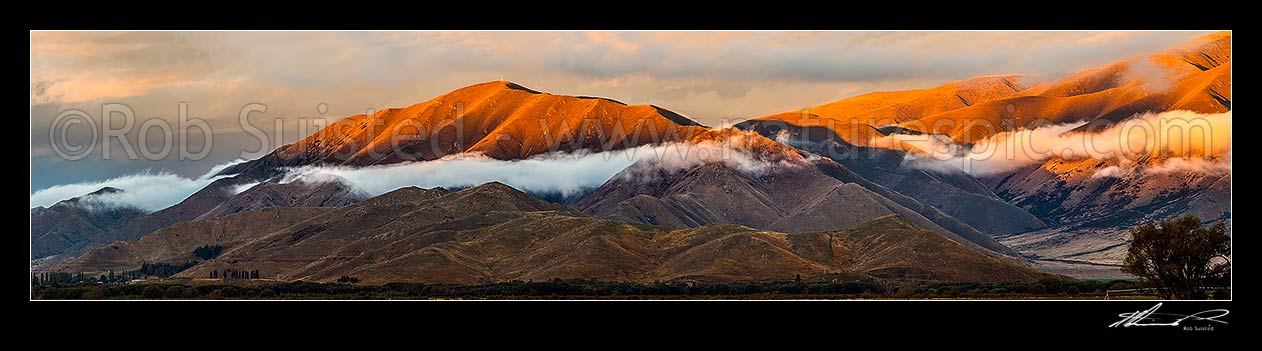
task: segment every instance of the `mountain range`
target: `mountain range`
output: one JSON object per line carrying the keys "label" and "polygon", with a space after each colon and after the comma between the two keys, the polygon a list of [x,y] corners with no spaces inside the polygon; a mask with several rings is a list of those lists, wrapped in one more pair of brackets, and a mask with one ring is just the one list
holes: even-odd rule
{"label": "mountain range", "polygon": [[1207,114],[1231,112],[1231,32],[1222,32],[1206,36],[1157,54],[1127,59],[1049,82],[1027,84],[1021,75],[985,76],[921,90],[874,93],[810,108],[798,113],[784,113],[758,118],[736,125],[831,158],[871,180],[958,217],[1047,268],[1082,276],[1115,276],[1129,242],[1129,229],[1139,224],[1193,213],[1205,221],[1230,220],[1230,172],[1177,171],[1145,173],[1167,159],[1160,156],[1144,156],[1131,160],[1133,170],[1118,177],[1098,177],[1095,172],[1119,164],[1119,159],[1065,159],[1057,156],[1010,172],[973,176],[960,172],[934,172],[906,165],[908,150],[872,147],[872,140],[894,134],[937,134],[965,144],[1005,132],[1055,123],[1082,123],[1073,133],[1103,130],[1137,114],[1171,111],[1188,111]]}
{"label": "mountain range", "polygon": [[[408,107],[347,117],[293,144],[286,145],[261,158],[223,169],[221,178],[172,207],[150,213],[126,209],[86,213],[74,198],[50,207],[32,209],[32,260],[37,269],[82,272],[132,269],[144,262],[200,262],[178,275],[202,279],[221,269],[258,269],[269,279],[331,281],[347,275],[368,283],[399,281],[468,284],[520,279],[587,278],[644,282],[671,280],[707,281],[771,280],[844,272],[887,278],[968,281],[1031,281],[1054,276],[1031,268],[1083,277],[1114,276],[1129,239],[1125,232],[1138,223],[1194,213],[1207,220],[1230,219],[1230,172],[1131,172],[1119,177],[1093,177],[1097,170],[1119,164],[1117,160],[1051,158],[1006,173],[981,175],[911,167],[907,160],[916,149],[875,144],[889,136],[933,134],[965,146],[1040,121],[1084,123],[1072,133],[1091,133],[1142,113],[1186,110],[1201,113],[1230,112],[1230,31],[1204,37],[1162,53],[1125,60],[1041,84],[1021,75],[984,76],[920,90],[872,93],[793,112],[752,119],[729,129],[712,129],[654,104],[630,106],[608,98],[552,95],[503,80],[472,85]],[[292,180],[287,170],[303,166],[363,167],[429,161],[474,153],[505,162],[555,154],[630,152],[650,147],[684,150],[678,160],[643,156],[599,186],[574,198],[551,202],[495,181],[465,189],[406,187],[375,196],[359,191],[348,180]],[[207,261],[193,256],[194,248],[220,244],[223,254]],[[698,159],[688,152],[733,152],[724,159]],[[1153,167],[1166,159],[1155,157],[1136,160],[1137,167]],[[1001,128],[976,128],[978,120]]]}
{"label": "mountain range", "polygon": [[191,254],[196,246],[216,244],[224,247],[222,255],[179,273],[188,277],[209,277],[212,270],[258,269],[271,279],[329,281],[348,275],[367,283],[408,282],[471,284],[511,280],[543,280],[555,278],[583,278],[645,282],[675,280],[714,282],[745,280],[784,280],[792,277],[854,271],[878,277],[961,281],[1012,281],[1031,282],[1051,275],[975,251],[938,233],[927,231],[895,215],[882,216],[838,231],[787,234],[731,224],[709,225],[683,229],[593,218],[563,206],[543,201],[501,183],[489,183],[459,191],[406,187],[343,208],[281,207],[238,213],[214,219],[180,223],[132,241],[106,246],[66,263],[69,270],[125,269],[143,262],[175,262],[198,259]]}

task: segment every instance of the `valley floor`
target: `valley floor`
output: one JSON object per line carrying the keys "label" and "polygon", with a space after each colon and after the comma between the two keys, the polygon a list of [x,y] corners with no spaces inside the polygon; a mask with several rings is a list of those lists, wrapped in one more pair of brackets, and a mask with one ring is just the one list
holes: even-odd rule
{"label": "valley floor", "polygon": [[995,240],[1014,249],[1031,260],[1031,267],[1044,272],[1061,274],[1080,279],[1125,279],[1134,277],[1120,271],[1121,264],[1125,257],[1129,241],[1129,234],[1120,230],[1094,230],[1052,228],[1030,232],[996,237]]}
{"label": "valley floor", "polygon": [[1032,268],[1045,272],[1064,275],[1080,279],[1124,279],[1133,277],[1120,271],[1120,267],[1115,265],[1065,260],[1051,259],[1034,259],[1030,262]]}

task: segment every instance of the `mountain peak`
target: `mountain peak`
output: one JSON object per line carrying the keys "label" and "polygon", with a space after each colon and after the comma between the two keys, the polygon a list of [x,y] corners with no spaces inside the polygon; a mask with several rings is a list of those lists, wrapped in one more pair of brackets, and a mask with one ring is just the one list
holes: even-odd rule
{"label": "mountain peak", "polygon": [[429,188],[422,188],[415,186],[406,186],[390,191],[372,198],[370,200],[375,201],[382,199],[388,199],[393,198],[401,200],[430,199],[450,192],[446,189],[441,187]]}
{"label": "mountain peak", "polygon": [[112,187],[107,186],[88,194],[83,196],[89,196],[109,194],[120,193],[124,192],[124,190]]}
{"label": "mountain peak", "polygon": [[491,181],[469,188],[468,191],[498,191],[517,192],[521,192],[513,187],[498,181]]}
{"label": "mountain peak", "polygon": [[511,81],[503,80],[497,80],[493,81],[488,81],[474,84],[457,89],[456,89],[448,93],[454,93],[458,92],[486,90],[490,91],[499,90],[516,90],[526,92],[532,94],[546,94],[543,92],[528,88],[520,84]]}
{"label": "mountain peak", "polygon": [[627,105],[616,100],[602,97],[556,95],[538,91],[510,81],[490,81],[463,87],[426,101],[402,108],[383,109],[370,116],[358,115],[343,119],[293,144],[285,145],[263,158],[225,169],[221,174],[236,174],[250,172],[273,172],[279,168],[318,164],[370,165],[432,160],[459,153],[478,153],[497,159],[520,159],[553,152],[596,151],[611,151],[648,144],[683,141],[707,130],[700,124],[675,112],[654,105]]}
{"label": "mountain peak", "polygon": [[541,94],[541,92],[531,89],[525,87],[519,84],[511,82],[503,81],[498,82],[503,83],[505,87],[509,89],[525,91],[534,94]]}
{"label": "mountain peak", "polygon": [[111,194],[123,193],[124,190],[112,187],[107,186],[92,192],[82,195],[68,199],[62,200],[56,204],[76,204],[85,199],[91,197],[104,195]]}
{"label": "mountain peak", "polygon": [[1025,89],[1021,84],[1021,80],[1025,76],[1018,74],[1004,74],[1000,75],[986,75],[974,77],[945,84],[934,89],[975,91],[980,90],[996,90],[1001,93],[1007,91],[1015,93]]}

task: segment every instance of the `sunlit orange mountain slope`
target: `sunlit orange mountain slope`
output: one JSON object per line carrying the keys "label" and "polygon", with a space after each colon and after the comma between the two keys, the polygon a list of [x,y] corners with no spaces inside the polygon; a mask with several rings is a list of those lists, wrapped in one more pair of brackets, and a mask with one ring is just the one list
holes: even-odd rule
{"label": "sunlit orange mountain slope", "polygon": [[876,128],[896,124],[1013,96],[1024,89],[1019,75],[981,76],[927,89],[870,93],[797,111],[776,114],[755,119],[783,121],[796,126],[809,127],[823,127],[831,129],[849,143],[867,145],[870,139],[882,135]]}
{"label": "sunlit orange mountain slope", "polygon": [[1012,127],[1028,126],[1036,120],[1059,123],[1096,120],[1117,121],[1141,112],[1187,110],[1205,113],[1222,112],[1230,109],[1230,71],[1231,32],[1221,32],[1197,39],[1161,53],[1128,59],[1065,77],[1056,81],[1025,88],[1017,75],[986,76],[960,81],[929,89],[870,93],[798,111],[777,114],[754,119],[761,121],[776,120],[802,127],[828,127],[850,144],[867,145],[871,139],[882,135],[876,128],[893,125],[916,131],[950,135],[959,142],[969,142]]}
{"label": "sunlit orange mountain slope", "polygon": [[652,105],[628,105],[608,98],[556,95],[535,91],[511,82],[495,81],[465,87],[408,107],[381,110],[371,115],[358,115],[347,117],[296,143],[284,146],[261,159],[226,169],[223,174],[235,174],[262,167],[292,166],[326,163],[356,165],[388,164],[405,161],[430,160],[457,153],[480,153],[497,159],[520,159],[543,153],[584,149],[596,151],[614,150],[654,143],[684,140],[706,129],[694,121],[668,110]]}
{"label": "sunlit orange mountain slope", "polygon": [[1012,96],[902,122],[900,126],[911,130],[949,135],[958,142],[970,142],[1012,128],[1037,126],[1041,123],[1060,123],[1100,120],[1087,128],[1101,128],[1139,113],[1184,110],[1205,113],[1224,112],[1230,110],[1231,90],[1231,32],[1222,32],[1197,39],[1162,53],[1129,59],[1069,76],[1052,83],[1033,87]]}

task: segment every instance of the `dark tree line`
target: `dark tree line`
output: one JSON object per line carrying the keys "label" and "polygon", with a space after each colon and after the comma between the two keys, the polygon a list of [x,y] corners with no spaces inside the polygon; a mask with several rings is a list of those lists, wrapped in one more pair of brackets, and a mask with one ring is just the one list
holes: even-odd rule
{"label": "dark tree line", "polygon": [[[156,263],[142,262],[141,267],[135,270],[117,273],[112,270],[97,277],[86,276],[81,273],[57,272],[41,272],[32,274],[32,285],[53,285],[57,284],[68,285],[82,282],[99,283],[119,283],[151,276],[167,278],[179,273],[199,263],[199,261],[194,260],[181,263]],[[210,260],[220,255],[224,248],[220,245],[202,245],[193,250],[193,255],[204,260]],[[238,279],[259,279],[259,270],[247,271],[238,270],[232,271],[226,270],[222,272],[212,272],[212,278],[226,277]]]}
{"label": "dark tree line", "polygon": [[32,275],[32,285],[69,285],[83,282],[90,283],[119,283],[151,276],[167,278],[196,265],[199,261],[188,261],[180,264],[142,262],[141,267],[135,270],[116,272],[112,270],[95,277],[86,275],[82,273],[56,272],[42,272]]}
{"label": "dark tree line", "polygon": [[361,280],[359,278],[348,276],[342,276],[337,279],[337,282],[342,283],[357,283]]}
{"label": "dark tree line", "polygon": [[197,264],[197,261],[189,261],[182,264],[156,263],[143,263],[139,271],[141,273],[146,275],[157,276],[163,278],[169,277]]}
{"label": "dark tree line", "polygon": [[117,273],[111,270],[97,277],[88,276],[82,273],[56,272],[42,272],[32,275],[32,285],[67,285],[84,282],[89,283],[119,283],[142,278],[148,275],[140,270],[125,271]]}
{"label": "dark tree line", "polygon": [[210,278],[215,279],[260,279],[260,272],[258,269],[250,270],[244,270],[226,269],[222,271],[216,270],[210,272]]}
{"label": "dark tree line", "polygon": [[81,273],[75,274],[67,272],[42,272],[33,276],[32,284],[37,285],[66,285],[89,280]]}
{"label": "dark tree line", "polygon": [[194,251],[194,255],[204,260],[209,260],[219,256],[222,252],[223,248],[221,245],[204,245],[197,247]]}

